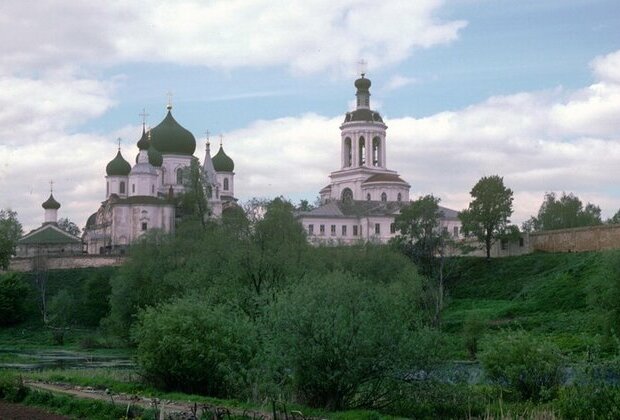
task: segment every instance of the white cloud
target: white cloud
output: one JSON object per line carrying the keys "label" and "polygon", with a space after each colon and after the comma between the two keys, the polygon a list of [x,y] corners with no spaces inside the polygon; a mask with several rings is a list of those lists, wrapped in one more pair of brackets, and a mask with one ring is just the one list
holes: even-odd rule
{"label": "white cloud", "polygon": [[592,61],[591,66],[595,74],[600,80],[609,82],[620,83],[620,51],[616,51],[606,55],[597,57]]}
{"label": "white cloud", "polygon": [[396,90],[405,86],[416,83],[418,80],[412,77],[407,77],[400,75],[395,75],[385,85],[384,89],[388,91]]}
{"label": "white cloud", "polygon": [[86,2],[55,0],[42,0],[34,2],[7,0],[0,7],[0,71],[30,71],[62,65],[101,64],[132,61],[167,62],[223,68],[266,66],[286,66],[296,72],[315,72],[331,69],[339,73],[348,72],[360,57],[366,57],[372,69],[404,60],[414,48],[426,48],[456,40],[459,30],[466,25],[463,21],[442,21],[434,16],[444,3],[439,0],[421,0],[417,1],[395,0],[379,2],[372,0],[312,0],[296,2],[285,0],[219,0],[211,1],[191,0],[167,1],[161,0]]}
{"label": "white cloud", "polygon": [[[459,209],[467,207],[470,189],[481,176],[496,174],[503,176],[506,184],[515,191],[515,208],[514,221],[521,222],[536,213],[546,191],[574,192],[585,202],[590,201],[601,206],[605,216],[611,216],[620,206],[620,189],[616,189],[620,156],[620,133],[614,123],[614,116],[620,115],[619,85],[599,82],[574,92],[557,89],[492,97],[485,101],[454,112],[443,112],[424,118],[408,117],[388,120],[388,167],[399,171],[412,186],[412,198],[427,193],[439,194],[444,205]],[[237,190],[241,196],[297,195],[299,191],[309,191],[308,197],[314,197],[321,187],[329,182],[328,173],[340,167],[340,144],[338,127],[342,117],[330,118],[317,115],[305,115],[300,117],[259,122],[245,129],[228,133],[230,154],[237,161]]]}

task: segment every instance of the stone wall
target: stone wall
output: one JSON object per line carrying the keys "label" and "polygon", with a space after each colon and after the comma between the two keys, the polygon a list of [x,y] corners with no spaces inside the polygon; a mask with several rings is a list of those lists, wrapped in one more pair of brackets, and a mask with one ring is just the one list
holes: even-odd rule
{"label": "stone wall", "polygon": [[530,247],[531,251],[560,252],[575,252],[596,251],[614,249],[620,249],[620,225],[603,225],[599,226],[595,226],[530,233],[529,237]]}
{"label": "stone wall", "polygon": [[[47,257],[46,261],[48,270],[83,268],[111,266],[117,266],[122,265],[126,257],[106,255],[77,255],[71,256]],[[12,258],[8,271],[25,272],[32,271],[34,260],[33,258]]]}

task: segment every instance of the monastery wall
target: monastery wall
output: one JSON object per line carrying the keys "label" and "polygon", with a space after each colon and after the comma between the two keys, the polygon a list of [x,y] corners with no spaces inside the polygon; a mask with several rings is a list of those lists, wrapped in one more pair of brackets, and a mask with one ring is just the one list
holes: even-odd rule
{"label": "monastery wall", "polygon": [[575,252],[596,251],[614,249],[620,249],[620,225],[603,225],[599,226],[595,226],[530,233],[529,238],[529,243],[531,251],[559,252]]}
{"label": "monastery wall", "polygon": [[[87,268],[110,266],[120,266],[125,261],[126,257],[107,255],[75,255],[73,256],[47,257],[47,267],[49,270],[64,269]],[[25,257],[27,258],[16,258],[12,259],[9,267],[9,271],[22,272],[28,272],[33,270],[34,258]]]}

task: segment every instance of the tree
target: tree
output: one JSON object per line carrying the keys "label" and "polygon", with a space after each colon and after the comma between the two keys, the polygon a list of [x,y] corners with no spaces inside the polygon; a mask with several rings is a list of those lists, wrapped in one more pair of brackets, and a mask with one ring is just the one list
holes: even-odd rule
{"label": "tree", "polygon": [[24,318],[25,312],[26,300],[30,291],[23,278],[15,273],[10,273],[0,276],[0,326],[5,326],[15,324],[19,322]]}
{"label": "tree", "polygon": [[567,194],[563,192],[561,197],[557,198],[556,193],[552,192],[546,194],[536,217],[532,217],[527,223],[531,223],[534,230],[544,230],[542,231],[589,226],[598,225],[602,224],[601,215],[601,209],[596,205],[589,203],[584,207],[580,199],[572,193]]}
{"label": "tree", "polygon": [[60,218],[57,223],[59,228],[72,235],[77,236],[79,237],[81,233],[81,230],[75,223],[71,221],[67,218]]}
{"label": "tree", "polygon": [[184,168],[183,173],[183,184],[186,190],[181,194],[179,204],[181,209],[181,213],[184,219],[199,220],[204,230],[206,227],[207,216],[209,216],[210,210],[208,204],[208,197],[209,193],[207,190],[209,183],[204,172],[201,168],[197,158],[192,159],[189,167]]}
{"label": "tree", "polygon": [[618,210],[613,216],[606,221],[607,224],[620,224],[620,210]]}
{"label": "tree", "polygon": [[17,241],[22,235],[22,225],[17,219],[17,213],[9,209],[0,209],[0,268],[7,270],[11,258],[15,253],[15,248]]}
{"label": "tree", "polygon": [[509,219],[512,213],[513,191],[504,186],[503,178],[497,175],[483,177],[477,182],[471,191],[470,194],[473,199],[470,203],[468,208],[459,213],[459,218],[462,223],[462,229],[465,234],[473,234],[479,241],[483,242],[486,249],[486,258],[490,259],[490,249],[493,244],[505,231],[510,220]]}

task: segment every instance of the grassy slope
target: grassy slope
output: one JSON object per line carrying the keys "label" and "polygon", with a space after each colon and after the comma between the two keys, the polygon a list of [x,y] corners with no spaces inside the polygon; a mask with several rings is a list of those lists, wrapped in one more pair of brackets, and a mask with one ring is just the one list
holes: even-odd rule
{"label": "grassy slope", "polygon": [[466,358],[461,336],[464,321],[469,317],[477,315],[486,320],[489,329],[487,334],[503,334],[510,330],[521,329],[543,336],[559,345],[562,350],[575,361],[581,359],[585,353],[604,346],[605,338],[602,326],[604,313],[601,309],[599,300],[605,297],[607,288],[618,276],[619,251],[572,254],[548,254],[540,253],[487,261],[479,258],[462,258],[452,262],[452,276],[447,288],[448,305],[444,313],[444,329],[450,336],[452,358]]}

